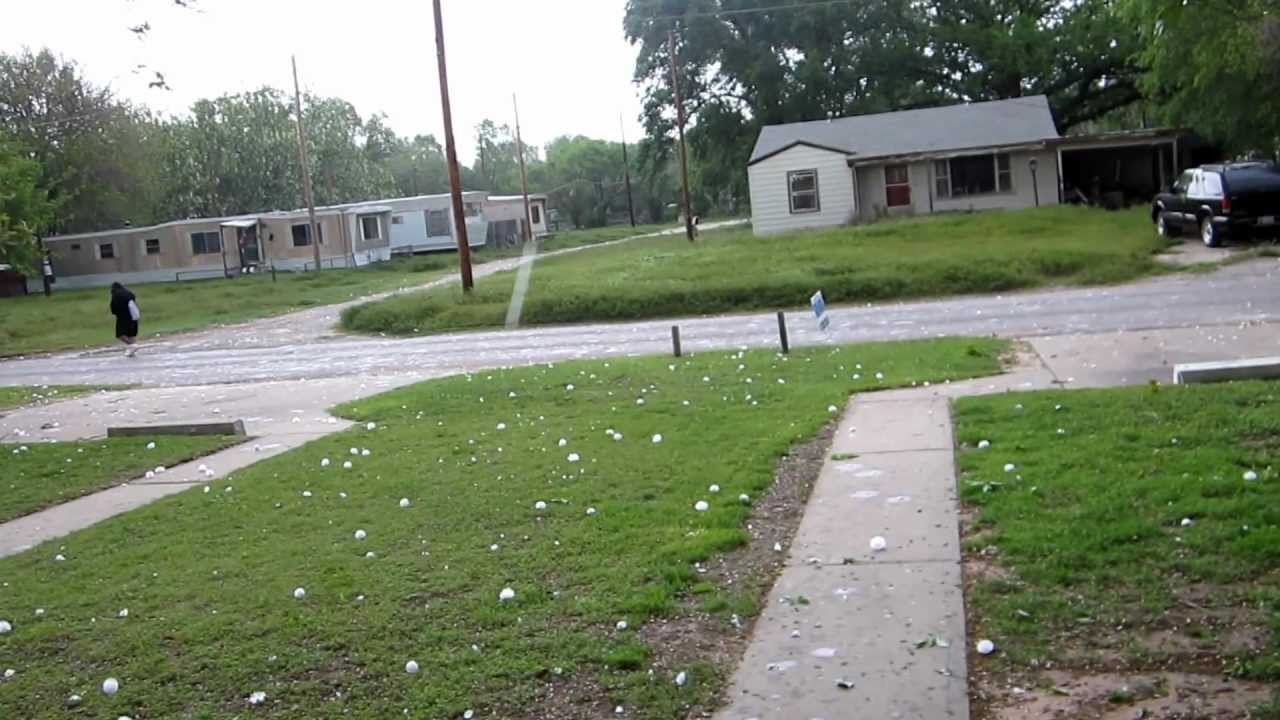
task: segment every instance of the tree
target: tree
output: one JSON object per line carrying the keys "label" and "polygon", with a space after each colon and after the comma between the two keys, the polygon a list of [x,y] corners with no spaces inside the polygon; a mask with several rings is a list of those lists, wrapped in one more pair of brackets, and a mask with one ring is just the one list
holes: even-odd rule
{"label": "tree", "polygon": [[621,144],[578,136],[565,136],[553,140],[547,147],[547,161],[546,165],[548,180],[554,187],[554,196],[558,209],[568,214],[572,223],[578,227],[596,227],[608,224],[611,212],[623,213],[626,207]]}
{"label": "tree", "polygon": [[36,234],[47,229],[54,217],[54,207],[47,194],[39,185],[42,174],[40,164],[27,153],[19,152],[17,144],[0,138],[0,264],[10,265],[23,274],[34,275],[39,273],[40,255]]}
{"label": "tree", "polygon": [[1140,85],[1156,105],[1156,111],[1166,123],[1196,128],[1235,153],[1261,151],[1274,155],[1280,152],[1280,7],[1275,0],[1198,0],[1184,3],[1180,0],[1125,0],[1129,20],[1138,27],[1143,42],[1140,57],[1149,68]]}
{"label": "tree", "polygon": [[[476,127],[477,141],[477,153],[475,169],[478,173],[479,188],[500,194],[517,194],[521,192],[518,148],[514,132],[510,126],[504,125],[498,126],[494,121],[486,119]],[[526,143],[524,147],[525,161],[530,174],[530,182],[536,186],[534,179],[541,171],[541,162],[537,147]]]}

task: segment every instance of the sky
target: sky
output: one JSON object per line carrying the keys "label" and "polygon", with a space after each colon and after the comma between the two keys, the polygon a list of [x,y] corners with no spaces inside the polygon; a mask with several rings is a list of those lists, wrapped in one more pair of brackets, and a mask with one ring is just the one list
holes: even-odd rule
{"label": "sky", "polygon": [[[0,51],[47,48],[79,65],[83,75],[96,84],[109,86],[119,96],[167,114],[183,114],[194,100],[269,86],[292,90],[290,56],[296,53],[303,90],[349,100],[363,117],[382,112],[400,135],[433,134],[444,143],[431,0],[186,0],[193,9],[183,9],[172,0],[42,0],[38,2],[6,2],[0,29]],[[640,90],[632,81],[636,50],[626,42],[621,26],[626,0],[442,0],[454,129],[461,162],[472,164],[475,152],[474,127],[486,118],[513,126],[512,92],[519,95],[521,130],[526,143],[540,146],[565,133],[617,140],[623,121],[628,142],[640,139]],[[149,89],[153,69],[162,73],[171,90]],[[141,40],[127,28],[146,21],[152,29]]]}

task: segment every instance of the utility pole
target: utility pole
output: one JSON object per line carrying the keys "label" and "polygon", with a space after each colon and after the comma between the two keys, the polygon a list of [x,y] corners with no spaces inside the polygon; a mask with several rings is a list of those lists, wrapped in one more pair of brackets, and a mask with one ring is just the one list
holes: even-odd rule
{"label": "utility pole", "polygon": [[513,92],[513,105],[515,116],[515,127],[520,170],[521,174],[524,214],[525,223],[524,224],[523,240],[526,244],[532,241],[532,220],[528,188],[526,165],[521,133],[516,95]]}
{"label": "utility pole", "polygon": [[636,220],[628,158],[627,145],[625,137],[625,125],[622,117],[620,114],[620,132],[622,143],[622,151],[624,166],[624,173],[625,187],[627,198],[630,224],[632,228],[636,227]]}
{"label": "utility pole", "polygon": [[295,90],[295,108],[297,120],[297,128],[302,179],[303,183],[304,199],[308,209],[309,223],[308,230],[317,271],[322,270],[320,244],[310,172],[306,147],[306,138],[296,60],[296,56],[291,57]]}
{"label": "utility pole", "polygon": [[685,117],[679,81],[674,33],[673,28],[668,34],[668,47],[672,78],[672,87],[676,109],[680,151],[682,182],[683,205],[686,233],[689,241],[694,242],[695,236],[691,208],[688,174],[687,154],[684,129],[685,123]]}
{"label": "utility pole", "polygon": [[474,284],[472,272],[470,250],[463,204],[460,176],[453,130],[448,85],[441,4],[441,0],[433,0],[438,66],[442,102],[446,152],[451,190],[455,230],[459,256],[461,280],[463,292],[470,293]]}

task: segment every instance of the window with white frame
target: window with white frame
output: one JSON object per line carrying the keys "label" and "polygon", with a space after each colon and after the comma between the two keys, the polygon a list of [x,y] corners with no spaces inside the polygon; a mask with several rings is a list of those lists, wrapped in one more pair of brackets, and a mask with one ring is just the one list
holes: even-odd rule
{"label": "window with white frame", "polygon": [[115,256],[114,247],[114,243],[108,242],[104,242],[97,245],[99,259],[113,259]]}
{"label": "window with white frame", "polygon": [[531,223],[536,224],[541,224],[541,207],[537,204],[530,204]]}
{"label": "window with white frame", "polygon": [[221,239],[221,235],[219,231],[204,231],[200,232],[194,232],[190,234],[192,253],[194,255],[217,254],[222,252]]}
{"label": "window with white frame", "polygon": [[381,232],[379,220],[377,216],[362,216],[361,220],[362,236],[365,241],[376,240],[381,239]]}
{"label": "window with white frame", "polygon": [[449,223],[449,215],[447,211],[443,210],[434,210],[427,213],[427,234],[431,237],[445,237],[451,235]]}
{"label": "window with white frame", "polygon": [[935,193],[938,198],[945,199],[999,193],[1008,193],[1013,191],[1013,186],[1010,155],[1006,154],[992,154],[988,155],[967,156],[934,161]]}
{"label": "window with white frame", "polygon": [[[310,233],[310,223],[301,223],[291,225],[292,243],[294,247],[306,247],[312,244]],[[317,221],[316,228],[319,242],[323,244],[323,226]]]}
{"label": "window with white frame", "polygon": [[794,214],[820,212],[818,173],[815,169],[788,172],[787,178],[789,193],[790,212]]}
{"label": "window with white frame", "polygon": [[896,207],[905,207],[911,205],[910,177],[909,166],[905,164],[885,166],[885,177],[886,205],[891,208]]}

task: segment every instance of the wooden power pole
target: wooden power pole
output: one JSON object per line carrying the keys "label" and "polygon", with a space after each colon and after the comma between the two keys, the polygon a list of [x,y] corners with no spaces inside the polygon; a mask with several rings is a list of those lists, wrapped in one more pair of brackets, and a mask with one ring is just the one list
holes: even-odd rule
{"label": "wooden power pole", "polygon": [[532,220],[528,188],[526,164],[519,119],[517,98],[513,92],[513,103],[518,156],[521,175],[523,200],[524,216],[525,221],[524,225],[523,242],[528,243],[532,241]]}
{"label": "wooden power pole", "polygon": [[676,108],[681,166],[683,205],[686,233],[689,241],[693,242],[695,238],[694,227],[691,211],[688,172],[687,154],[684,129],[685,125],[685,118],[678,73],[674,30],[669,30],[668,41],[669,58],[671,67],[673,96]]}
{"label": "wooden power pole", "polygon": [[308,231],[317,272],[322,269],[322,263],[318,230],[307,150],[306,134],[301,99],[296,60],[296,56],[291,56],[295,89],[295,108],[297,120],[297,130],[304,198],[308,211],[309,220]]}
{"label": "wooden power pole", "polygon": [[453,211],[460,266],[461,281],[464,292],[470,292],[474,285],[472,272],[470,251],[455,142],[453,131],[447,76],[444,35],[442,21],[441,0],[433,0],[439,78],[442,101],[446,153],[451,190]]}
{"label": "wooden power pole", "polygon": [[622,152],[624,167],[624,178],[628,204],[629,218],[631,227],[636,227],[636,219],[633,198],[628,156],[627,145],[625,137],[625,128],[622,116],[620,114],[620,134],[622,142]]}

